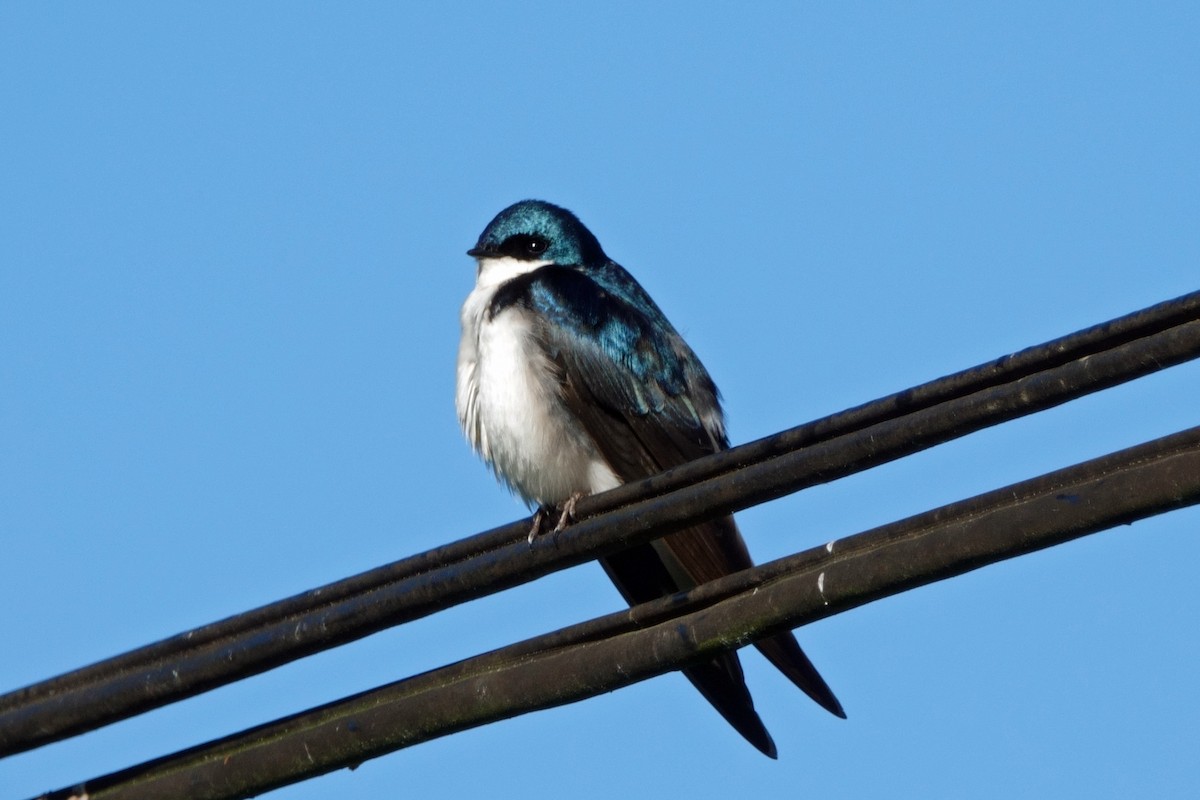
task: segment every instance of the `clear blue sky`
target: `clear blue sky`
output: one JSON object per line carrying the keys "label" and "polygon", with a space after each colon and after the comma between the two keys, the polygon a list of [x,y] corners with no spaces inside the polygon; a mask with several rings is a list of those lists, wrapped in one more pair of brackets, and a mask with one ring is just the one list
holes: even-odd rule
{"label": "clear blue sky", "polygon": [[[0,391],[0,689],[7,690],[523,515],[461,440],[452,405],[459,306],[475,277],[466,250],[498,209],[532,195],[571,207],[650,291],[700,354],[726,395],[733,441],[747,441],[1200,287],[1200,11],[1195,3],[612,4],[587,12],[561,4],[395,4],[7,3],[0,6]],[[744,656],[750,685],[782,756],[772,763],[739,739],[677,674],[589,701],[439,740],[270,795],[282,799],[349,797],[720,796],[985,798],[1191,796],[1199,782],[1200,512],[1190,509],[875,603],[800,631],[800,637],[847,708],[848,722],[828,717],[751,652]],[[77,739],[0,762],[0,797],[30,796],[619,607],[619,597],[595,565],[587,565]],[[1200,365],[1191,364],[740,515],[752,551],[763,560],[1200,423]]]}

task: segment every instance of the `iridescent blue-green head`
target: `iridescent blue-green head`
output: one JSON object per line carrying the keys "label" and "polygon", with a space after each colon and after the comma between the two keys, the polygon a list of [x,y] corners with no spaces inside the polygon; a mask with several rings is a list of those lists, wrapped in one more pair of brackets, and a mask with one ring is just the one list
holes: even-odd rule
{"label": "iridescent blue-green head", "polygon": [[522,261],[537,261],[562,265],[600,265],[608,260],[595,236],[568,210],[541,200],[524,200],[510,206],[499,213],[484,230],[474,248],[467,254],[477,258],[512,258]]}

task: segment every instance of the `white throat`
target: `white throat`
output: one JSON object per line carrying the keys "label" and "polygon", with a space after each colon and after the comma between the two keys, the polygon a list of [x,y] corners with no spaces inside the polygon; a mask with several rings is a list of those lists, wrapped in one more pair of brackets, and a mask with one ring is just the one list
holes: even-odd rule
{"label": "white throat", "polygon": [[478,259],[478,266],[476,287],[482,289],[497,287],[515,278],[546,266],[551,266],[554,262],[541,260],[533,261],[517,259],[509,256],[502,257],[488,257]]}

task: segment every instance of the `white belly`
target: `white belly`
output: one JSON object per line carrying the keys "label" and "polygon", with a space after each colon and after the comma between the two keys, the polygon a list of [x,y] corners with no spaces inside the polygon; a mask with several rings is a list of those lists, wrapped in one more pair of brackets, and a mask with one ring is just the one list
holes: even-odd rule
{"label": "white belly", "polygon": [[499,284],[486,284],[481,270],[481,282],[468,297],[462,309],[462,337],[458,357],[456,403],[459,420],[470,443],[504,482],[528,502],[543,505],[560,504],[575,493],[594,493],[614,487],[619,483],[585,432],[560,401],[550,365],[531,335],[531,326],[525,310],[512,306],[488,320],[486,310]]}

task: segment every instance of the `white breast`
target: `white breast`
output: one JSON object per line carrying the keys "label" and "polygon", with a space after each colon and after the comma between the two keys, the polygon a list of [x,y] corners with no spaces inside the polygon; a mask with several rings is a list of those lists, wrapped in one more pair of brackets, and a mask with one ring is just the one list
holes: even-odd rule
{"label": "white breast", "polygon": [[457,368],[456,405],[460,424],[473,447],[503,481],[530,503],[557,505],[575,493],[592,493],[615,487],[619,482],[597,451],[594,443],[561,402],[549,362],[532,337],[532,322],[526,310],[512,306],[489,318],[489,304],[500,286],[520,275],[547,264],[504,258],[481,259],[477,284],[464,303],[461,314],[462,329]]}

